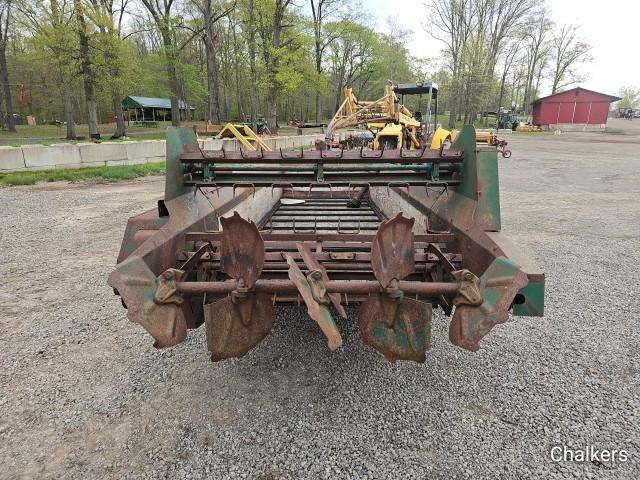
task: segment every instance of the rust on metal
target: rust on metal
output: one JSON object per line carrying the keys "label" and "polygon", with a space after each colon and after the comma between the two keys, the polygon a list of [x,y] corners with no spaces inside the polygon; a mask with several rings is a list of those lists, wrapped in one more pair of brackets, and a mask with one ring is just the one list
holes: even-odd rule
{"label": "rust on metal", "polygon": [[273,324],[274,308],[270,295],[263,293],[252,293],[240,301],[234,301],[232,296],[204,305],[207,345],[213,361],[217,361],[234,357],[241,357],[258,344],[270,331]]}
{"label": "rust on metal", "polygon": [[479,342],[495,325],[506,322],[508,318],[508,311],[518,291],[528,284],[527,275],[515,264],[505,257],[498,257],[484,273],[480,279],[479,287],[483,301],[476,305],[464,303],[460,303],[455,310],[449,329],[449,336],[452,343],[468,350],[475,351],[479,350]]}
{"label": "rust on metal", "polygon": [[412,230],[415,219],[407,219],[399,212],[394,218],[381,223],[371,247],[371,262],[374,275],[384,289],[388,287],[393,279],[401,280],[414,271],[414,238]]}
{"label": "rust on metal", "polygon": [[255,223],[244,219],[235,211],[232,217],[220,219],[222,227],[221,256],[221,270],[232,278],[237,280],[242,279],[246,287],[250,288],[260,276],[264,263],[264,243]]}
{"label": "rust on metal", "polygon": [[359,312],[361,336],[364,342],[380,352],[390,361],[403,360],[411,360],[424,363],[426,351],[430,348],[431,304],[422,302],[409,298],[395,299],[383,294],[373,294],[361,306]]}
{"label": "rust on metal", "polygon": [[360,304],[358,319],[362,340],[390,360],[424,361],[430,345],[432,306],[440,306],[446,316],[454,315],[449,326],[450,342],[468,350],[478,350],[482,338],[510,315],[540,315],[544,310],[544,274],[501,235],[497,159],[492,149],[476,149],[474,128],[464,127],[450,149],[351,150],[304,152],[237,152],[201,150],[193,131],[169,127],[167,131],[167,160],[165,194],[157,208],[128,220],[115,270],[109,276],[108,283],[120,297],[130,319],[140,324],[155,340],[154,345],[162,349],[184,341],[188,331],[205,323],[207,343],[213,361],[242,356],[258,345],[272,328],[276,303],[304,300],[311,318],[318,323],[332,351],[344,344],[330,311],[330,304],[346,319],[344,304]]}
{"label": "rust on metal", "polygon": [[399,213],[396,217],[382,223],[372,243],[371,254],[371,261],[373,273],[380,284],[380,293],[373,294],[361,305],[359,317],[361,336],[364,342],[379,351],[390,361],[401,360],[413,360],[422,363],[425,359],[425,353],[430,344],[431,306],[417,300],[406,298],[399,282],[414,271],[415,258],[414,253],[414,238],[412,230],[415,220],[405,218]]}
{"label": "rust on metal", "polygon": [[183,278],[185,272],[182,270],[171,268],[159,275],[157,279],[157,288],[154,297],[154,301],[159,304],[168,303],[174,303],[179,304],[183,302],[182,296],[177,295],[177,282]]}
{"label": "rust on metal", "polygon": [[287,255],[287,261],[290,267],[288,273],[290,279],[295,285],[302,298],[307,306],[308,314],[319,326],[321,330],[327,338],[328,346],[332,352],[343,345],[343,341],[339,331],[327,307],[330,300],[326,294],[326,289],[322,282],[322,274],[320,270],[312,270],[306,277],[301,271],[293,259]]}
{"label": "rust on metal", "polygon": [[[320,272],[321,278],[324,285],[329,281],[329,278],[325,268],[316,258],[307,245],[299,241],[296,246],[305,264],[310,271],[316,271]],[[341,297],[339,293],[334,292],[328,294],[330,300],[338,312],[343,318],[347,318],[346,312],[341,304]],[[351,260],[355,256],[352,252],[351,255]]]}
{"label": "rust on metal", "polygon": [[[442,294],[452,299],[459,293],[459,284],[455,282],[400,281],[397,286],[406,293],[429,297],[436,297]],[[197,295],[205,293],[218,294],[228,294],[237,289],[238,281],[189,281],[177,283],[177,290],[183,295]],[[331,280],[325,284],[328,293],[341,292],[352,295],[359,294],[364,295],[380,292],[380,283],[372,280]],[[270,293],[277,293],[288,294],[297,292],[297,288],[291,280],[275,279],[257,280],[251,291]]]}

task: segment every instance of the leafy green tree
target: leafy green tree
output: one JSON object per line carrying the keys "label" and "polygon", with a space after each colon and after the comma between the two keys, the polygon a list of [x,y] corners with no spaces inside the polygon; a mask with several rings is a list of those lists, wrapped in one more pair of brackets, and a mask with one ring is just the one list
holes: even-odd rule
{"label": "leafy green tree", "polygon": [[78,46],[77,37],[74,30],[74,11],[68,3],[57,0],[49,0],[48,3],[42,0],[22,0],[17,5],[21,12],[24,22],[33,32],[34,46],[48,52],[51,57],[45,56],[47,62],[52,59],[58,85],[62,93],[63,107],[66,124],[66,139],[76,139],[75,120],[75,110],[73,98],[74,82],[77,76],[78,68],[76,60],[78,56]]}
{"label": "leafy green tree", "polygon": [[11,132],[16,132],[11,89],[11,85],[9,82],[9,75],[6,52],[8,42],[10,25],[12,13],[12,0],[0,0],[0,79],[3,84],[4,104],[6,108],[6,127]]}
{"label": "leafy green tree", "polygon": [[617,108],[633,109],[640,108],[640,91],[637,87],[631,86],[626,86],[621,88],[618,95],[622,98],[617,103]]}

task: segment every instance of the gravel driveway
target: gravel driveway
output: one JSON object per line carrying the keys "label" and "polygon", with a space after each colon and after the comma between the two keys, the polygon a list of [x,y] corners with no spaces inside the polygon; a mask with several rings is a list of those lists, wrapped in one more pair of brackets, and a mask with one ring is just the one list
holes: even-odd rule
{"label": "gravel driveway", "polygon": [[[153,178],[112,185],[43,185],[0,189],[0,478],[247,478],[269,480],[292,478],[565,478],[640,479],[640,261],[640,137],[636,135],[568,134],[559,136],[523,135],[508,140],[514,157],[501,161],[501,190],[504,231],[545,269],[547,276],[546,317],[517,319],[495,329],[476,354],[452,346],[447,340],[447,318],[435,314],[432,347],[425,364],[389,363],[360,342],[353,310],[348,321],[338,321],[345,341],[344,349],[330,354],[323,336],[301,308],[279,307],[273,333],[244,359],[210,363],[202,329],[190,332],[187,342],[159,352],[142,328],[130,322],[105,281],[114,264],[127,217],[153,207],[163,188],[163,179]],[[556,445],[572,448],[623,449],[630,453],[628,462],[553,462],[549,451]]]}

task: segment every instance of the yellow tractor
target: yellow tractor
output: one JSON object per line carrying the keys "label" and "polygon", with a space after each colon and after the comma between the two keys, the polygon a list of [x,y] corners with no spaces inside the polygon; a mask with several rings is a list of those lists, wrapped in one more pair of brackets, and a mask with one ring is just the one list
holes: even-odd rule
{"label": "yellow tractor", "polygon": [[[431,148],[439,148],[443,144],[451,141],[451,132],[437,127],[437,98],[438,86],[432,82],[423,82],[393,85],[389,80],[385,86],[384,96],[374,101],[368,101],[358,100],[349,86],[344,89],[344,99],[338,110],[327,127],[326,138],[327,145],[332,145],[334,141],[334,134],[338,129],[356,125],[363,125],[374,134],[373,149],[416,149],[423,148],[431,138]],[[404,95],[427,95],[427,107],[426,112],[411,112],[404,104]],[[431,121],[431,105],[435,100],[435,114],[432,128]]]}

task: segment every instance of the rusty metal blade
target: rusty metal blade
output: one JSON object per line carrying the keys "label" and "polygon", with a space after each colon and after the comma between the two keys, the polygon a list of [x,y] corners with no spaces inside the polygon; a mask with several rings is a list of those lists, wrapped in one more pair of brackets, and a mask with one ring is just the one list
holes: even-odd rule
{"label": "rusty metal blade", "polygon": [[258,344],[272,329],[274,314],[274,308],[270,294],[262,293],[250,293],[241,301],[233,303],[231,296],[203,306],[205,318],[207,345],[210,352],[212,361],[217,361],[234,357],[241,357]]}
{"label": "rusty metal blade", "polygon": [[289,265],[288,276],[296,286],[307,306],[309,316],[318,323],[321,330],[327,338],[328,342],[328,347],[332,352],[343,345],[343,341],[339,331],[326,305],[318,302],[312,292],[312,288],[307,277],[301,271],[291,256],[287,255],[286,258]]}
{"label": "rusty metal blade", "polygon": [[220,218],[222,229],[221,254],[221,270],[234,279],[238,280],[243,279],[245,287],[250,288],[260,276],[264,265],[265,257],[264,242],[255,223],[244,219],[236,211],[231,218]]}
{"label": "rusty metal blade", "polygon": [[411,360],[424,363],[426,351],[430,348],[430,340],[432,309],[431,304],[408,298],[404,298],[400,303],[384,295],[376,294],[370,296],[361,306],[359,312],[360,331],[364,343],[379,351],[390,361],[401,360]]}
{"label": "rusty metal blade", "polygon": [[400,212],[396,217],[381,223],[372,244],[371,251],[371,263],[375,277],[384,288],[388,287],[393,279],[401,280],[414,271],[414,236],[412,229],[415,219],[404,218]]}
{"label": "rusty metal blade", "polygon": [[[315,258],[307,245],[301,242],[297,242],[296,246],[305,264],[309,270],[318,270],[322,273],[322,282],[328,282],[329,278],[323,265]],[[330,293],[327,295],[338,312],[344,319],[348,317],[344,308],[341,304],[341,297],[340,293]]]}
{"label": "rusty metal blade", "polygon": [[479,347],[479,341],[497,324],[506,322],[508,318],[508,311],[515,296],[519,290],[528,284],[528,277],[514,262],[502,256],[495,259],[480,278],[480,290],[483,300],[482,304],[475,306],[463,304],[456,307],[449,329],[449,336],[451,343],[471,351],[477,351]]}

